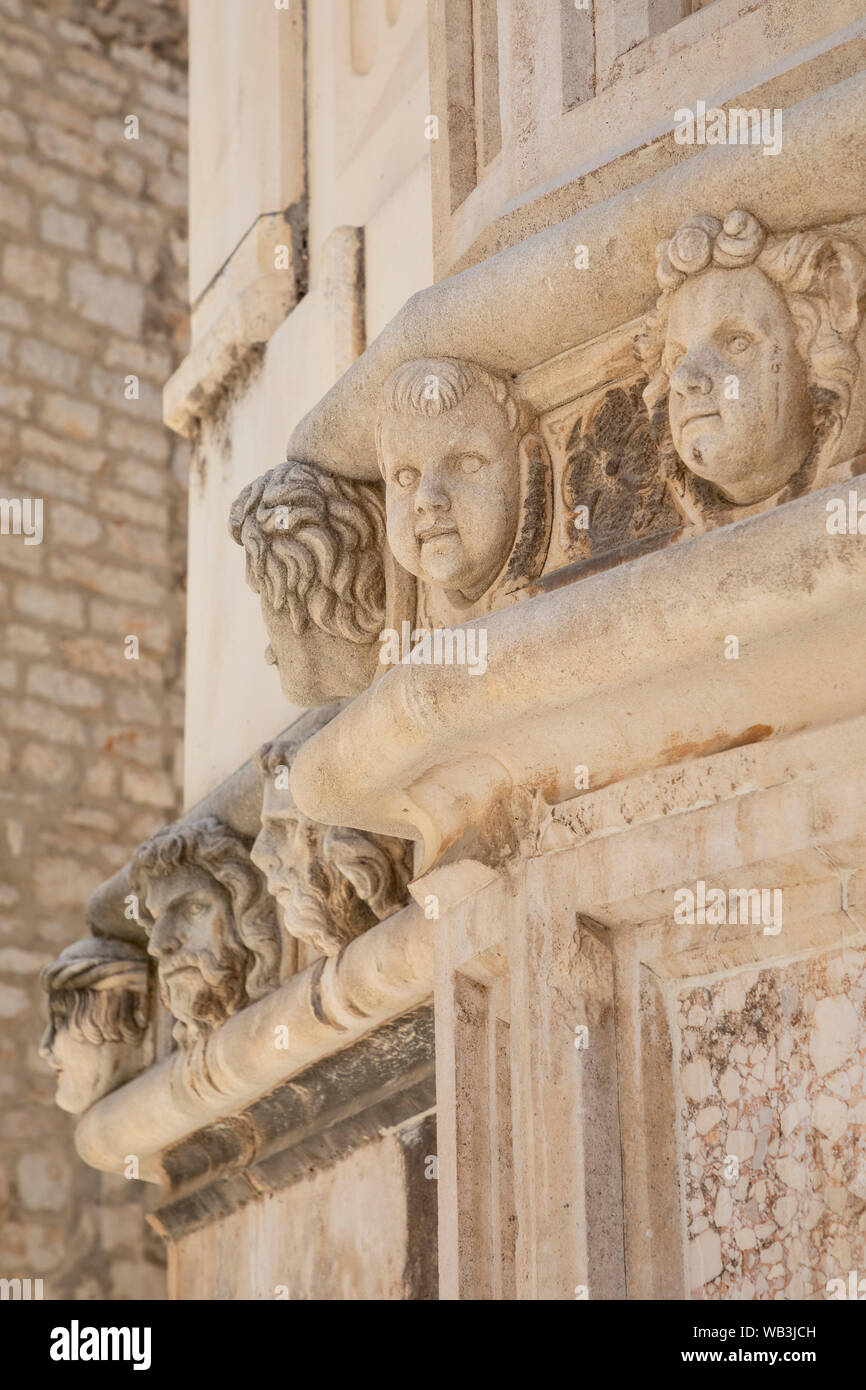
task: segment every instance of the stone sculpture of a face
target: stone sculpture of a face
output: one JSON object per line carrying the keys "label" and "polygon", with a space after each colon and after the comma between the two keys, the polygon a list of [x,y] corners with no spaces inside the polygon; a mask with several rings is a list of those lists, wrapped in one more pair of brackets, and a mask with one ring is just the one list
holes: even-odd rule
{"label": "stone sculpture of a face", "polygon": [[278,984],[281,950],[274,907],[243,840],[215,818],[211,817],[165,828],[139,848],[133,860],[131,880],[148,914],[148,951],[157,960],[160,998],[176,1021],[174,1036],[185,1047],[209,1034],[233,1014]]}
{"label": "stone sculpture of a face", "polygon": [[39,1056],[54,1069],[57,1080],[56,1102],[60,1108],[80,1115],[99,1099],[139,1073],[148,1062],[149,971],[146,953],[130,943],[109,938],[87,938],[70,946],[43,972],[42,983],[48,995],[50,1021],[39,1046]]}
{"label": "stone sculpture of a face", "polygon": [[245,550],[247,582],[259,595],[268,641],[266,660],[277,665],[284,694],[294,704],[309,707],[366,690],[377,669],[380,633],[384,622],[385,589],[383,555],[385,540],[384,508],[381,485],[338,478],[308,464],[285,462],[248,485],[233,504],[230,519],[230,535]]}
{"label": "stone sculpture of a face", "polygon": [[530,414],[516,399],[508,383],[474,364],[447,358],[412,361],[397,369],[386,381],[377,433],[379,461],[386,485],[387,536],[391,550],[404,569],[432,588],[442,590],[456,607],[472,604],[493,587],[513,554],[521,522],[521,505],[530,463],[527,454],[543,449],[538,435],[529,431]]}
{"label": "stone sculpture of a face", "polygon": [[859,305],[866,282],[862,257],[852,245],[816,232],[771,238],[750,213],[735,211],[722,220],[708,216],[695,217],[659,247],[657,274],[663,293],[638,342],[639,355],[658,370],[644,395],[651,410],[666,395],[670,434],[676,454],[688,473],[712,486],[725,501],[744,507],[775,495],[788,483],[794,492],[807,486],[821,450],[842,432],[859,363],[853,343],[860,320]]}
{"label": "stone sculpture of a face", "polygon": [[806,368],[797,348],[796,327],[780,292],[755,265],[736,270],[710,270],[688,281],[673,294],[663,357],[670,381],[669,414],[673,440],[679,457],[692,473],[712,483],[733,503],[747,504],[774,494],[803,465],[813,441],[813,423]]}
{"label": "stone sculpture of a face", "polygon": [[288,784],[291,764],[301,742],[289,732],[284,737],[264,746],[257,755],[263,785],[262,827],[252,849],[252,859],[267,879],[268,890],[278,903],[286,932],[326,955],[336,954],[343,946],[405,903],[409,870],[405,847],[399,840],[349,829],[335,829],[310,820],[297,807]]}

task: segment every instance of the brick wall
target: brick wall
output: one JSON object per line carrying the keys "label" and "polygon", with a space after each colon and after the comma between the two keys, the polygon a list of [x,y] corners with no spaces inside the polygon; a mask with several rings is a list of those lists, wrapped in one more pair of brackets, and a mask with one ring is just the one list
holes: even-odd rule
{"label": "brick wall", "polygon": [[[74,1155],[72,1118],[55,1109],[53,1080],[36,1054],[46,1015],[38,973],[62,946],[85,934],[82,906],[90,891],[122,864],[139,841],[179,811],[186,451],[161,425],[160,388],[186,349],[186,60],[184,0],[0,0],[0,497],[43,499],[43,543],[26,545],[23,535],[0,534],[0,1262],[0,1277],[42,1277],[45,1298],[162,1298],[164,1286],[161,1245],[145,1225],[143,1185],[98,1175]],[[139,636],[140,658],[125,659],[125,637]],[[137,116],[139,139],[127,139],[128,116]]]}

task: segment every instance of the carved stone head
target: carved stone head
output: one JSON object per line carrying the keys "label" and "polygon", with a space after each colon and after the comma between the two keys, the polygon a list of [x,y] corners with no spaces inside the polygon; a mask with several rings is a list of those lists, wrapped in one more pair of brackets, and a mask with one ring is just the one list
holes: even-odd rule
{"label": "carved stone head", "polygon": [[635,346],[653,376],[644,394],[650,414],[664,411],[676,459],[667,458],[674,474],[685,469],[697,499],[711,505],[721,498],[742,507],[766,499],[788,485],[788,495],[795,495],[810,484],[822,455],[838,440],[847,417],[860,362],[855,345],[866,281],[866,262],[854,244],[819,231],[770,236],[751,213],[732,210],[723,221],[705,214],[691,219],[658,247],[657,278],[663,291]]}
{"label": "carved stone head", "polygon": [[230,513],[230,534],[246,552],[246,581],[259,596],[269,641],[265,659],[278,666],[283,691],[291,702],[309,707],[366,689],[376,671],[385,600],[383,553],[385,541],[384,509],[380,485],[340,478],[305,463],[285,462],[248,485],[235,501]]}
{"label": "carved stone head", "polygon": [[131,869],[131,885],[148,912],[148,951],[157,960],[160,997],[176,1021],[173,1035],[186,1048],[225,1022],[229,1017],[273,988],[280,982],[281,942],[274,906],[259,872],[250,860],[248,844],[214,816],[190,823],[180,822],[161,830],[136,850]]}
{"label": "carved stone head", "polygon": [[262,828],[252,848],[252,857],[267,879],[268,890],[278,902],[286,932],[327,955],[336,954],[344,945],[405,904],[409,876],[408,849],[401,840],[352,829],[328,827],[307,818],[295,804],[288,782],[292,761],[308,734],[293,736],[291,731],[261,748],[256,758],[263,777]]}
{"label": "carved stone head", "polygon": [[145,951],[130,943],[108,937],[93,937],[71,944],[42,973],[42,984],[48,995],[50,1021],[39,1046],[39,1055],[54,1069],[57,1079],[56,1104],[75,1115],[83,1112],[103,1096],[137,1075],[147,1063],[146,1038],[149,1021],[149,964]]}
{"label": "carved stone head", "polygon": [[385,383],[377,436],[378,461],[386,483],[387,536],[392,552],[403,568],[434,589],[443,590],[452,605],[466,608],[496,586],[516,587],[550,533],[545,487],[550,464],[531,409],[517,397],[510,383],[476,364],[451,358],[411,360],[393,372]]}

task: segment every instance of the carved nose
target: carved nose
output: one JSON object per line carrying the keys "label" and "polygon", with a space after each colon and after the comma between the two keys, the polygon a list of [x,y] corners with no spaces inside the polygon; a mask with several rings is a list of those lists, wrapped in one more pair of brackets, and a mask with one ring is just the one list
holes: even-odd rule
{"label": "carved nose", "polygon": [[269,877],[273,872],[276,866],[276,859],[274,853],[267,849],[258,849],[254,848],[250,856],[251,860],[254,865],[265,877]]}
{"label": "carved nose", "polygon": [[180,944],[177,933],[172,923],[163,919],[155,924],[150,933],[148,945],[149,953],[158,956],[170,955],[178,950]]}
{"label": "carved nose", "polygon": [[448,495],[438,483],[431,481],[420,485],[416,493],[415,504],[416,511],[450,511],[451,501]]}
{"label": "carved nose", "polygon": [[710,374],[696,361],[686,357],[676,368],[671,377],[671,385],[676,392],[682,395],[702,395],[709,394],[713,387],[713,380]]}

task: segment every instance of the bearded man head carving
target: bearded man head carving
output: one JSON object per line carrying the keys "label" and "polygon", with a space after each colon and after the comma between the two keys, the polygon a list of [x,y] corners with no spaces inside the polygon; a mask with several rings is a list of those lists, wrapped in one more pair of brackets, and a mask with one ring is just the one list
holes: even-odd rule
{"label": "bearded man head carving", "polygon": [[355,829],[326,826],[308,819],[296,805],[289,784],[289,775],[296,752],[309,735],[308,728],[300,734],[291,730],[261,748],[256,759],[262,775],[263,793],[261,830],[252,848],[252,859],[267,878],[268,889],[278,903],[286,932],[325,955],[337,954],[347,943],[406,904],[410,868],[408,846],[396,838]]}
{"label": "bearded man head carving", "polygon": [[173,1034],[182,1047],[191,1047],[244,1006],[263,996],[280,982],[281,944],[274,903],[267,894],[263,878],[251,862],[247,844],[214,816],[193,823],[179,822],[160,831],[136,850],[131,869],[131,885],[148,911],[148,951],[157,961],[160,998],[176,1021]]}
{"label": "bearded man head carving", "polygon": [[668,443],[666,462],[669,472],[707,506],[723,500],[739,506],[753,505],[786,489],[785,498],[805,491],[838,442],[848,417],[860,360],[855,344],[866,286],[866,260],[852,242],[817,231],[771,236],[750,213],[737,210],[720,219],[706,214],[692,218],[657,248],[657,279],[663,291],[635,346],[652,377],[643,396],[657,427]]}

